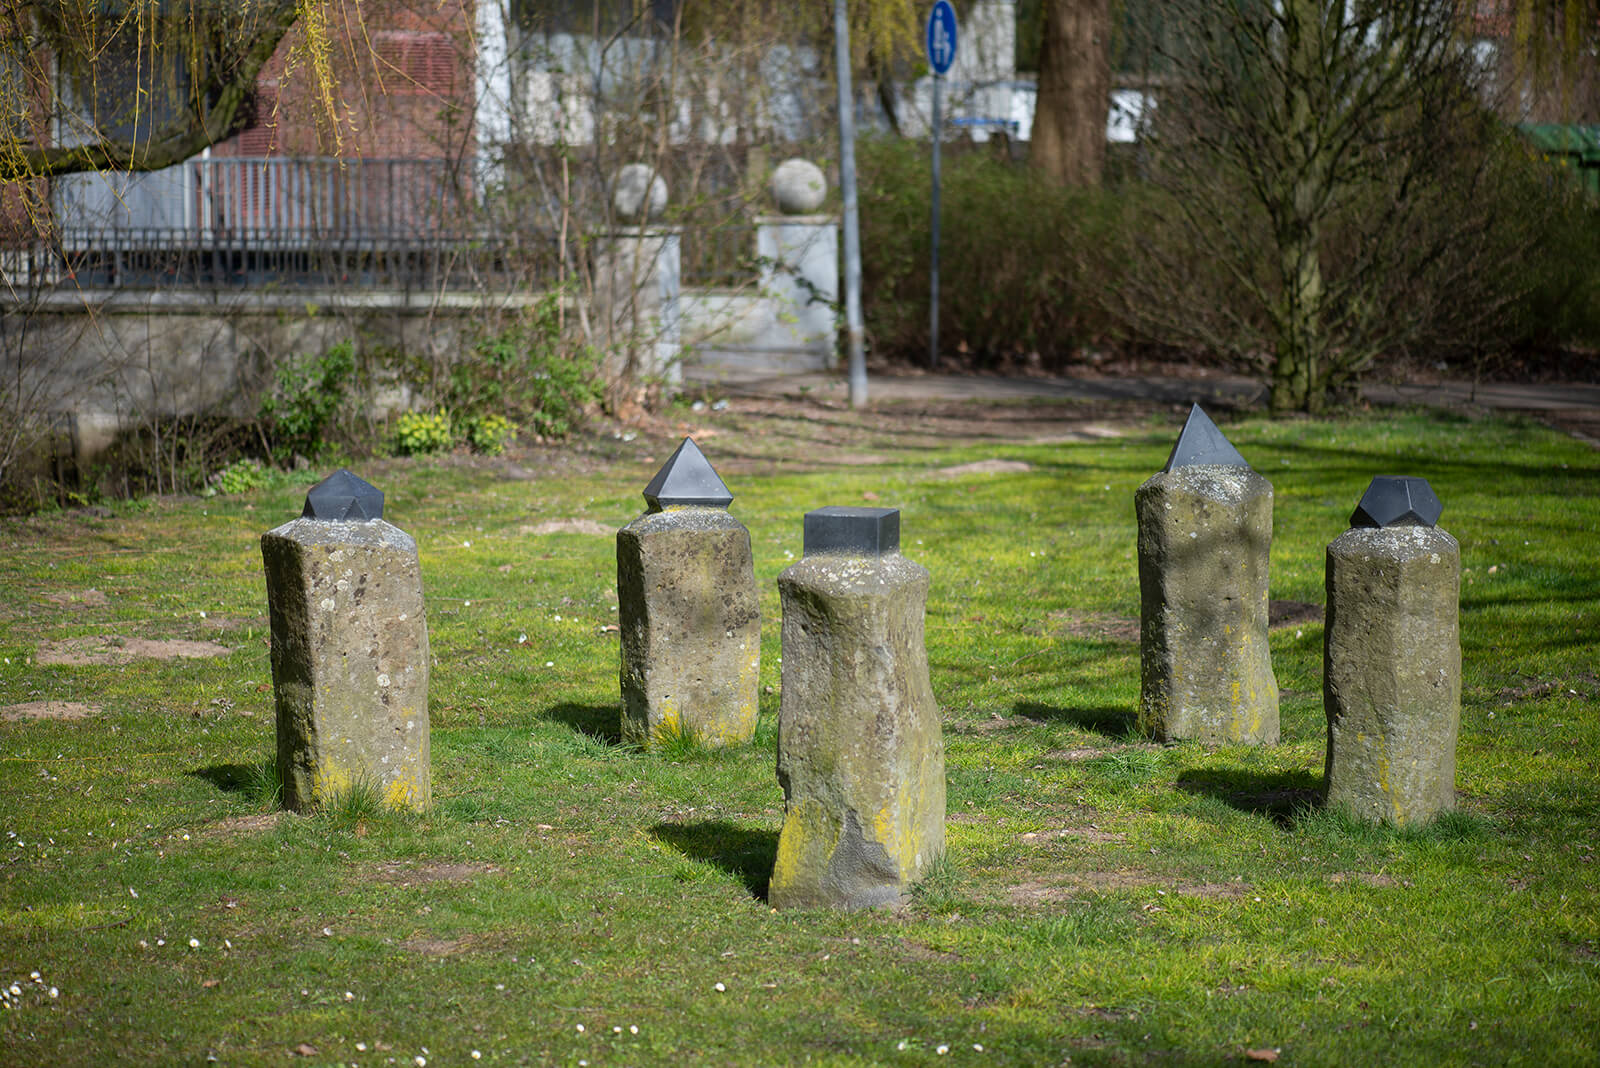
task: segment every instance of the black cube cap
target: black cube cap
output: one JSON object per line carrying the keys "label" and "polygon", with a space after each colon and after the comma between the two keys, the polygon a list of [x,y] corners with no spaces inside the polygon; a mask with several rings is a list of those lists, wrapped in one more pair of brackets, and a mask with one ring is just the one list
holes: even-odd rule
{"label": "black cube cap", "polygon": [[807,556],[822,554],[845,554],[867,556],[879,556],[899,552],[899,509],[831,506],[809,511],[804,518],[803,554]]}
{"label": "black cube cap", "polygon": [[384,493],[346,469],[342,468],[311,488],[306,497],[302,517],[327,521],[367,521],[382,519]]}
{"label": "black cube cap", "polygon": [[1382,528],[1400,526],[1435,526],[1442,512],[1442,503],[1424,478],[1413,476],[1376,476],[1371,482],[1351,516],[1351,527]]}
{"label": "black cube cap", "polygon": [[1248,463],[1198,405],[1193,403],[1188,417],[1163,470],[1169,472],[1177,467],[1209,465],[1250,467]]}
{"label": "black cube cap", "polygon": [[734,497],[690,436],[685,437],[677,449],[646,486],[643,494],[652,512],[675,506],[697,506],[727,508]]}

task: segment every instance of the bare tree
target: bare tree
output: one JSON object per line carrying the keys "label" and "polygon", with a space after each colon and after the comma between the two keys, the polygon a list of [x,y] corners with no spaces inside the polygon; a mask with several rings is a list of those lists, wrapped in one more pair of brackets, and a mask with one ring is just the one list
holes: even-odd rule
{"label": "bare tree", "polygon": [[1126,314],[1160,336],[1234,355],[1267,375],[1273,411],[1317,411],[1379,357],[1442,329],[1468,336],[1489,328],[1514,297],[1491,257],[1509,255],[1517,241],[1495,217],[1494,190],[1507,155],[1494,149],[1502,130],[1483,105],[1455,0],[1278,0],[1188,1],[1166,8],[1165,61],[1176,75],[1147,140],[1154,187],[1150,221],[1139,232],[1137,264],[1123,293]]}

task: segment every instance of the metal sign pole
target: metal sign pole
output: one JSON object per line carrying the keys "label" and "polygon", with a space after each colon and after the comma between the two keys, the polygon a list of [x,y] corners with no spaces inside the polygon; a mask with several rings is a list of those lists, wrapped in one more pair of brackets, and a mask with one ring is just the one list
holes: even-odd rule
{"label": "metal sign pole", "polygon": [[933,80],[931,181],[931,201],[930,311],[930,335],[929,368],[937,369],[939,360],[939,269],[941,194],[942,91],[943,75],[936,73]]}
{"label": "metal sign pole", "polygon": [[846,0],[835,0],[834,13],[836,76],[839,115],[840,173],[844,238],[844,286],[845,290],[849,401],[852,408],[864,407],[868,399],[868,387],[864,356],[864,328],[861,304],[861,263],[855,163],[855,134],[850,62],[849,21]]}
{"label": "metal sign pole", "polygon": [[933,75],[932,128],[930,299],[930,335],[929,368],[937,368],[939,359],[939,260],[941,204],[942,86],[945,75],[953,64],[957,48],[957,26],[955,12],[949,0],[935,0],[927,21],[925,33],[926,55]]}

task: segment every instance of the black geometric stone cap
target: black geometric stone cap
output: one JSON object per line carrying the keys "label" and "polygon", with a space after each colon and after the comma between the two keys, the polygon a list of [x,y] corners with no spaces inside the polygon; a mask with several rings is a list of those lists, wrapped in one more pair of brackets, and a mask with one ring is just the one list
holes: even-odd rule
{"label": "black geometric stone cap", "polygon": [[804,519],[803,554],[807,556],[822,554],[844,554],[868,556],[879,556],[899,552],[899,509],[831,506],[807,512]]}
{"label": "black geometric stone cap", "polygon": [[679,447],[645,487],[643,494],[652,512],[672,506],[697,506],[727,508],[733,499],[731,493],[691,438],[685,437]]}
{"label": "black geometric stone cap", "polygon": [[1248,463],[1197,404],[1193,404],[1185,424],[1163,470],[1170,471],[1178,467],[1205,465],[1240,466],[1249,467]]}
{"label": "black geometric stone cap", "polygon": [[346,469],[341,468],[310,489],[306,497],[302,517],[327,521],[368,521],[382,518],[384,493]]}
{"label": "black geometric stone cap", "polygon": [[1378,476],[1373,479],[1350,518],[1351,527],[1382,528],[1400,526],[1435,526],[1442,512],[1442,503],[1424,478],[1412,476]]}

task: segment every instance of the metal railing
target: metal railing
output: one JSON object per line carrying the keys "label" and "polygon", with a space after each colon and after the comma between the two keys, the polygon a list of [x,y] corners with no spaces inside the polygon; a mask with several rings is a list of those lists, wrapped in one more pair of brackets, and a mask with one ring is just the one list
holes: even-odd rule
{"label": "metal railing", "polygon": [[555,238],[543,233],[514,233],[484,224],[469,176],[449,160],[342,160],[319,158],[229,159],[197,159],[147,174],[86,174],[57,179],[52,190],[54,238],[34,243],[55,250],[59,280],[95,286],[367,285],[410,289],[526,285],[555,275]]}

